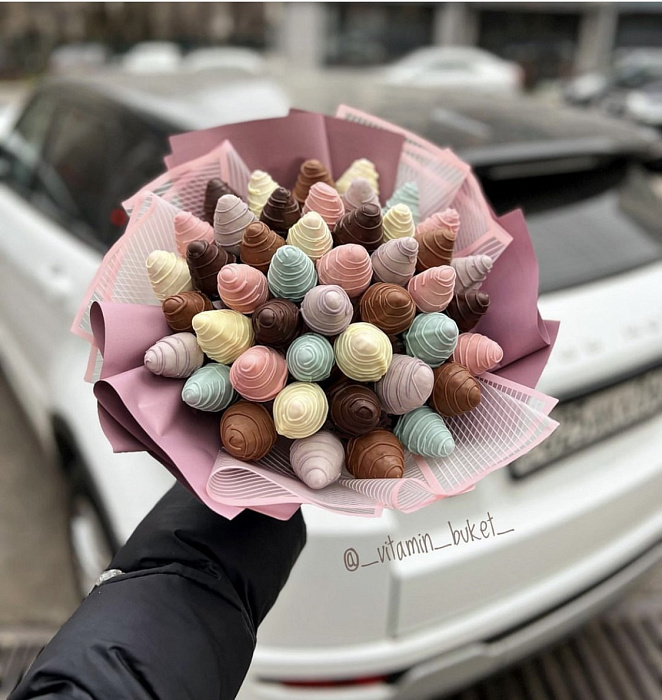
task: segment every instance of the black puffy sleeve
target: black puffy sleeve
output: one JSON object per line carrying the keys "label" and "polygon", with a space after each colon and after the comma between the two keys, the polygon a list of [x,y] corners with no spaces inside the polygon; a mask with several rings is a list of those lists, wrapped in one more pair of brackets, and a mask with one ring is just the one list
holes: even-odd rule
{"label": "black puffy sleeve", "polygon": [[238,692],[252,658],[257,627],[273,605],[306,541],[305,526],[300,510],[288,521],[280,521],[247,510],[230,522],[216,515],[179,484],[175,486],[161,499],[114,558],[109,568],[124,571],[95,588],[39,656],[9,699],[96,700],[232,700]]}

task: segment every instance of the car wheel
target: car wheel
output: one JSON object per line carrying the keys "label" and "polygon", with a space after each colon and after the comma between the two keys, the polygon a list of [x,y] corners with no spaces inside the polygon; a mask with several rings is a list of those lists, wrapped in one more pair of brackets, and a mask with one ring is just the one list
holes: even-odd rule
{"label": "car wheel", "polygon": [[75,465],[70,475],[69,514],[69,534],[76,584],[82,597],[86,596],[92,589],[99,576],[107,567],[115,551],[104,519],[85,474],[79,465]]}

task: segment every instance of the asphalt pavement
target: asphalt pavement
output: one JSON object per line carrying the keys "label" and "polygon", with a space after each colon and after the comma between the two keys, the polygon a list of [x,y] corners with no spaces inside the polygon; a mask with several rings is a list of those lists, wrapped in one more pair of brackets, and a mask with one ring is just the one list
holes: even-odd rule
{"label": "asphalt pavement", "polygon": [[43,626],[57,628],[75,608],[78,602],[72,570],[72,563],[67,534],[67,504],[65,483],[55,464],[44,456],[26,418],[11,391],[4,376],[0,372],[0,628],[20,626]]}

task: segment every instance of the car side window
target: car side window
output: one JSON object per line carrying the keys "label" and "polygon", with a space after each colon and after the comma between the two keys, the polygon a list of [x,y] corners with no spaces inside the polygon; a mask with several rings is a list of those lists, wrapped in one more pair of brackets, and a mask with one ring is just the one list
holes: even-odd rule
{"label": "car side window", "polygon": [[[44,153],[39,180],[43,192],[56,207],[59,213],[66,212],[70,219],[70,231],[102,251],[107,250],[122,232],[127,219],[121,202],[163,170],[162,159],[168,151],[167,137],[159,128],[152,128],[138,116],[108,100],[96,98],[93,106],[69,102],[57,115],[57,125],[50,134]],[[78,228],[72,228],[72,224],[78,224]]]}
{"label": "car side window", "polygon": [[107,202],[108,182],[113,177],[117,156],[117,131],[109,118],[105,118],[101,113],[74,103],[70,103],[61,108],[44,150],[43,156],[35,191],[49,198],[61,212],[84,223],[93,234],[104,224],[108,206]]}
{"label": "car side window", "polygon": [[116,170],[108,195],[109,207],[105,231],[105,241],[108,246],[112,245],[122,233],[127,218],[121,203],[165,170],[163,159],[169,151],[168,136],[174,129],[164,124],[158,125],[150,123],[137,114],[125,110],[121,115],[122,132],[125,148]]}
{"label": "car side window", "polygon": [[91,93],[88,100],[64,90],[53,88],[39,92],[27,106],[12,133],[2,146],[2,180],[43,213],[74,235],[102,252],[108,249],[123,232],[127,219],[121,202],[164,170],[163,158],[168,151],[168,135],[178,129],[167,123],[150,119],[96,93]]}
{"label": "car side window", "polygon": [[34,184],[34,178],[57,106],[57,99],[54,95],[47,93],[42,93],[35,96],[27,106],[13,130],[6,139],[5,146],[6,152],[9,156],[7,172],[5,176],[5,181],[24,197],[29,198]]}

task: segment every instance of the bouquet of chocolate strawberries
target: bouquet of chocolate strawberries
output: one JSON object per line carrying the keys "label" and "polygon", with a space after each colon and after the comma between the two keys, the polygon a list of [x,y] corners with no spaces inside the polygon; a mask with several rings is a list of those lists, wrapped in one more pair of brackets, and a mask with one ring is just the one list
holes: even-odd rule
{"label": "bouquet of chocolate strawberries", "polygon": [[432,501],[469,490],[481,477],[532,449],[557,427],[548,415],[555,402],[533,388],[546,362],[558,326],[542,320],[537,312],[537,264],[521,213],[495,218],[468,166],[451,153],[397,127],[346,107],[334,118],[295,110],[283,118],[227,126],[173,137],[167,171],[125,203],[130,219],[127,230],[106,256],[74,323],[74,331],[90,340],[92,348],[88,377],[94,381],[101,424],[116,451],[147,450],[212,508],[230,518],[247,506],[279,518],[287,518],[303,502],[350,514],[378,515],[384,507],[413,512]]}

